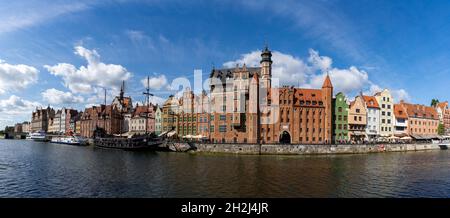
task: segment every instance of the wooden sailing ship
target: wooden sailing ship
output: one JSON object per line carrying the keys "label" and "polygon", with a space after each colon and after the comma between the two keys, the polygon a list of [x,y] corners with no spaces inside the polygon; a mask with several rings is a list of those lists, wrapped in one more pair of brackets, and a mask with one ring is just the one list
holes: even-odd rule
{"label": "wooden sailing ship", "polygon": [[[128,150],[165,150],[165,139],[157,136],[153,134],[149,134],[147,129],[148,125],[149,111],[149,97],[154,95],[149,92],[149,76],[147,79],[147,85],[146,92],[142,93],[146,96],[147,102],[147,109],[145,113],[145,118],[146,122],[145,129],[145,134],[141,135],[123,136],[121,125],[119,129],[120,135],[115,135],[107,134],[106,129],[106,124],[105,113],[103,114],[104,124],[104,128],[97,127],[94,132],[94,145],[98,147],[105,148],[119,149]],[[123,101],[124,83],[121,90],[121,94],[118,101]],[[121,119],[123,107],[119,108]],[[105,109],[106,107],[106,89],[105,91]]]}

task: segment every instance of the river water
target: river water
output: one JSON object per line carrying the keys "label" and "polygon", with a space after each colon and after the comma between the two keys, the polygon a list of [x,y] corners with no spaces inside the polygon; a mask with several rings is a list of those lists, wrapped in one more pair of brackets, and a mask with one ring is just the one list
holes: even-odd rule
{"label": "river water", "polygon": [[0,140],[0,197],[450,197],[450,151],[445,150],[376,154],[317,156],[267,156],[200,154],[154,152],[135,152],[55,144],[22,140]]}

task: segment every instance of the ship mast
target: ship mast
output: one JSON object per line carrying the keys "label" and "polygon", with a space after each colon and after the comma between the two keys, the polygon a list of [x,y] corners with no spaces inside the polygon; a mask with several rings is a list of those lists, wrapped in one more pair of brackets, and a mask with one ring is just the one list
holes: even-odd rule
{"label": "ship mast", "polygon": [[149,100],[150,96],[153,96],[153,94],[148,91],[150,91],[149,82],[149,76],[147,76],[147,85],[146,92],[144,92],[142,93],[146,96],[147,106],[145,114],[145,133],[147,136],[148,132],[148,118],[150,103],[149,105]]}

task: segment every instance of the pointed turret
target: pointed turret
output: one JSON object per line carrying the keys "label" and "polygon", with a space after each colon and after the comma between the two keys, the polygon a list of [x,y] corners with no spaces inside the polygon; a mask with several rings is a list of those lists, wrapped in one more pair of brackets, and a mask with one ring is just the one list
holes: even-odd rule
{"label": "pointed turret", "polygon": [[325,128],[326,130],[324,140],[326,144],[330,144],[332,139],[332,130],[333,132],[332,125],[332,111],[333,87],[328,72],[327,74],[322,87],[322,93],[323,103],[325,107]]}
{"label": "pointed turret", "polygon": [[327,74],[323,84],[322,88],[333,88],[330,77],[329,76],[327,72]]}

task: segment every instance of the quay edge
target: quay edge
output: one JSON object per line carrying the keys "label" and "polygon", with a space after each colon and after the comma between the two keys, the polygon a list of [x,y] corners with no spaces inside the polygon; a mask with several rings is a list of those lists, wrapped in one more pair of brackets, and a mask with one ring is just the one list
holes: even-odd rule
{"label": "quay edge", "polygon": [[282,144],[264,144],[260,145],[256,144],[219,144],[197,143],[195,145],[196,149],[192,153],[218,153],[241,154],[266,155],[315,155],[338,154],[361,154],[370,153],[393,152],[419,151],[432,150],[439,150],[442,148],[437,144],[384,144],[370,145],[372,144],[350,145],[304,145]]}

